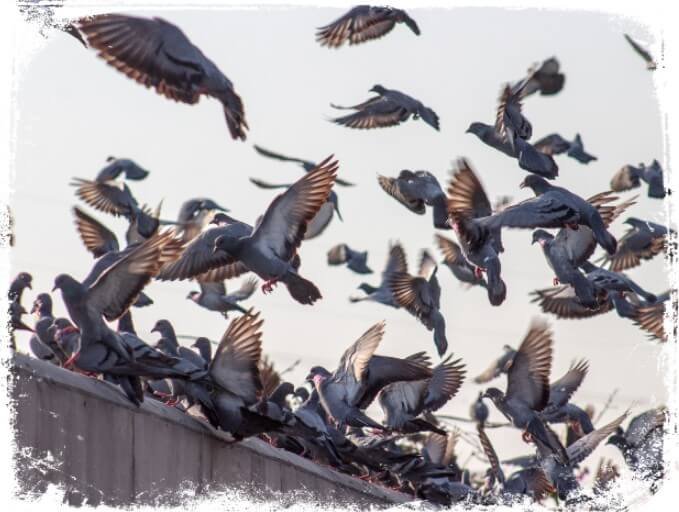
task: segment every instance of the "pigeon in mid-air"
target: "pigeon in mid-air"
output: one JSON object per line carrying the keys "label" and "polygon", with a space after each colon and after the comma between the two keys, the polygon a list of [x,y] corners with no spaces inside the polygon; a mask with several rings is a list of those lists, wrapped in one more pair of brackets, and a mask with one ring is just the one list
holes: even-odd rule
{"label": "pigeon in mid-air", "polygon": [[463,254],[462,250],[458,244],[447,238],[437,234],[435,237],[435,241],[443,255],[444,259],[442,263],[450,269],[453,274],[460,282],[469,286],[477,285],[486,288],[487,284],[482,274],[481,275],[476,271],[476,267],[467,261]]}
{"label": "pigeon in mid-air", "polygon": [[565,79],[565,75],[560,72],[560,66],[559,62],[554,56],[545,60],[539,66],[532,66],[528,71],[527,77],[518,82],[517,85],[522,84],[522,82],[526,82],[523,88],[523,95],[527,96],[539,91],[541,95],[554,95],[561,91],[564,85]]}
{"label": "pigeon in mid-air", "polygon": [[615,254],[611,255],[605,254],[599,261],[611,271],[619,272],[639,266],[643,260],[649,260],[665,250],[668,244],[668,229],[664,226],[649,221],[645,221],[634,217],[629,217],[623,222],[631,227],[618,241],[618,246]]}
{"label": "pigeon in mid-air", "polygon": [[[662,342],[667,342],[668,338],[668,334],[665,329],[665,320],[668,309],[671,308],[670,318],[675,318],[677,314],[677,303],[671,296],[671,292],[668,291],[656,297],[655,304],[646,304],[640,305],[634,308],[632,317],[635,323],[639,328],[648,333],[649,338],[658,340]],[[677,328],[674,324],[673,331],[675,338]]]}
{"label": "pigeon in mid-air", "polygon": [[629,292],[634,293],[650,303],[655,303],[657,299],[655,295],[643,289],[635,282],[623,274],[614,272],[598,267],[587,260],[580,266],[585,272],[588,278],[594,286],[608,292],[619,292],[617,293]]}
{"label": "pigeon in mid-air", "polygon": [[422,170],[418,171],[402,170],[396,178],[378,175],[378,182],[380,186],[387,194],[395,199],[409,210],[420,215],[424,215],[426,211],[426,206],[432,207],[434,227],[438,229],[450,229],[447,220],[446,196],[437,179],[432,173]]}
{"label": "pigeon in mid-air", "polygon": [[646,63],[647,69],[652,71],[656,69],[657,65],[655,61],[647,49],[644,48],[627,34],[623,34],[624,37],[638,55],[640,55]]}
{"label": "pigeon in mid-air", "polygon": [[172,100],[192,105],[197,103],[202,95],[214,97],[222,103],[227,126],[233,139],[245,140],[248,127],[241,98],[235,92],[232,82],[188,38],[178,27],[158,17],[146,18],[115,14],[103,14],[82,18],[73,24],[83,34],[88,46],[98,51],[98,55],[109,64],[132,79],[148,88],[153,87],[157,92]]}
{"label": "pigeon in mid-air", "polygon": [[180,237],[183,243],[189,243],[200,234],[206,226],[210,224],[216,214],[222,212],[230,212],[227,208],[221,206],[212,199],[205,197],[199,197],[186,200],[181,205],[177,218],[175,232],[176,236]]}
{"label": "pigeon in mid-air", "polygon": [[517,351],[508,345],[503,345],[503,354],[491,363],[489,367],[476,377],[474,379],[475,384],[481,384],[489,382],[504,373],[506,374],[511,367],[514,358]]}
{"label": "pigeon in mid-air", "polygon": [[338,244],[330,249],[327,254],[327,261],[329,265],[336,266],[346,264],[347,268],[359,274],[371,274],[373,271],[367,266],[367,259],[368,255],[367,251],[356,251],[352,249],[346,244]]}
{"label": "pigeon in mid-air", "polygon": [[400,307],[394,297],[389,285],[389,281],[392,275],[398,273],[407,272],[407,263],[404,251],[402,247],[399,243],[393,243],[390,247],[386,265],[381,275],[381,281],[379,286],[375,287],[366,283],[361,283],[358,288],[366,294],[361,297],[352,297],[348,300],[353,303],[364,301],[372,301],[397,308]]}
{"label": "pigeon in mid-air", "polygon": [[360,44],[370,40],[378,39],[391,31],[397,23],[405,23],[413,33],[420,36],[420,31],[415,21],[403,10],[385,6],[378,6],[360,5],[353,8],[333,22],[318,29],[316,35],[316,40],[323,46],[334,48],[340,48],[346,41],[350,45]]}
{"label": "pigeon in mid-air", "polygon": [[558,155],[563,153],[583,164],[587,164],[591,161],[596,161],[598,158],[586,152],[580,134],[576,134],[573,141],[569,141],[558,134],[554,133],[546,136],[540,139],[533,144],[536,150],[548,155]]}
{"label": "pigeon in mid-air", "polygon": [[96,176],[95,181],[99,183],[117,179],[122,174],[124,174],[126,180],[143,180],[148,176],[149,171],[143,168],[131,159],[109,156],[106,160],[107,164]]}
{"label": "pigeon in mid-air", "polygon": [[665,188],[664,183],[664,173],[660,163],[654,159],[650,166],[647,166],[641,162],[637,168],[631,165],[624,165],[613,177],[610,182],[611,190],[618,192],[625,191],[640,187],[643,180],[648,186],[648,197],[660,199],[664,198],[668,192]]}
{"label": "pigeon in mid-air", "polygon": [[248,311],[238,303],[251,297],[257,287],[257,279],[251,278],[244,282],[238,290],[227,294],[226,286],[224,282],[198,282],[201,291],[190,291],[187,298],[205,309],[218,312],[227,318],[229,311],[238,311],[244,314]]}
{"label": "pigeon in mid-air", "polygon": [[356,112],[331,120],[337,124],[358,129],[369,129],[393,126],[397,125],[411,118],[416,119],[421,119],[435,129],[439,131],[439,117],[431,108],[427,107],[417,100],[399,91],[388,89],[380,85],[375,85],[370,90],[378,95],[362,103],[351,107],[344,107],[331,104],[333,108],[341,110],[352,110]]}

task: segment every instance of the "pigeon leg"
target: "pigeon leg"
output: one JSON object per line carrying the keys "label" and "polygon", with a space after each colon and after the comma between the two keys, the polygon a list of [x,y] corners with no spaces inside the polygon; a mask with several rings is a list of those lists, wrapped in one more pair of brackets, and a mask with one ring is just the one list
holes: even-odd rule
{"label": "pigeon leg", "polygon": [[533,440],[532,436],[528,431],[524,431],[522,434],[522,440],[526,443],[531,443]]}
{"label": "pigeon leg", "polygon": [[483,272],[487,270],[478,266],[474,268],[474,274],[477,279],[481,279],[483,276]]}
{"label": "pigeon leg", "polygon": [[560,283],[559,279],[557,278],[559,277],[554,277],[553,280],[553,286],[558,286]]}
{"label": "pigeon leg", "polygon": [[72,369],[72,367],[77,359],[78,359],[80,353],[79,351],[74,353],[64,362],[63,367],[68,369]]}
{"label": "pigeon leg", "polygon": [[261,287],[261,289],[264,294],[271,293],[273,290],[274,286],[276,286],[278,281],[278,279],[270,279],[272,280],[267,280]]}

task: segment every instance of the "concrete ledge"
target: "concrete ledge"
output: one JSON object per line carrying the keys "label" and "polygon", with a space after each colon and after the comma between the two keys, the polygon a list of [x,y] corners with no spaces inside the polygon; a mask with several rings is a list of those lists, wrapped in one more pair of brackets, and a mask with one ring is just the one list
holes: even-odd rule
{"label": "concrete ledge", "polygon": [[363,506],[404,503],[411,499],[406,495],[373,485],[322,466],[254,438],[231,444],[229,436],[186,414],[153,400],[146,400],[139,409],[129,402],[118,388],[106,382],[82,376],[36,359],[16,354],[11,369],[14,377],[11,390],[15,410],[16,468],[22,494],[42,493],[50,483],[64,487],[68,503],[76,505],[86,502],[90,504],[126,505],[140,503],[180,504],[192,495],[204,496],[211,492],[238,488],[259,498],[302,499],[302,495],[311,501]]}

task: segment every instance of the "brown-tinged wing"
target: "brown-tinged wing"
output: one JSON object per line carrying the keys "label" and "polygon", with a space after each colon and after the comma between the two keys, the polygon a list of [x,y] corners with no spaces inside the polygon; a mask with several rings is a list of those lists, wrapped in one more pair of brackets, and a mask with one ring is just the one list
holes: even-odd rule
{"label": "brown-tinged wing", "polygon": [[533,298],[530,302],[537,303],[543,312],[553,314],[558,318],[567,319],[581,319],[588,318],[609,312],[614,306],[612,301],[606,301],[596,309],[589,309],[582,305],[577,298],[572,286],[568,285],[560,285],[555,287],[537,290],[531,292]]}
{"label": "brown-tinged wing", "polygon": [[76,218],[75,221],[76,227],[83,243],[88,250],[97,258],[109,252],[117,252],[119,248],[118,240],[115,234],[98,221],[84,212],[84,211],[77,207],[73,207],[73,212]]}
{"label": "brown-tinged wing", "polygon": [[483,217],[493,214],[490,202],[482,185],[469,163],[466,159],[459,159],[451,179],[447,192],[448,211],[464,213],[474,218]]}
{"label": "brown-tinged wing", "polygon": [[423,215],[426,210],[424,200],[420,199],[410,199],[404,196],[399,187],[399,179],[378,175],[378,182],[381,188],[389,195],[398,201],[411,211],[417,214]]}
{"label": "brown-tinged wing", "polygon": [[547,405],[549,397],[549,381],[552,359],[552,334],[548,325],[542,321],[534,321],[531,325],[518,350],[508,371],[507,399],[517,399],[523,401],[534,410],[540,411]]}

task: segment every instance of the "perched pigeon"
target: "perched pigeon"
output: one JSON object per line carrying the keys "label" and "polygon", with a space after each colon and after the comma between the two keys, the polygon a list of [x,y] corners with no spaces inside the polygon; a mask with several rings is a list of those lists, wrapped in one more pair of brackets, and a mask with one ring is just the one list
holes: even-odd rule
{"label": "perched pigeon", "polygon": [[[322,205],[318,211],[309,222],[304,237],[306,241],[317,237],[321,235],[329,225],[336,213],[340,221],[343,221],[339,208],[338,201],[338,197],[335,191],[331,190],[327,199]],[[250,181],[259,188],[268,189],[278,189],[282,188],[286,189],[290,188],[293,184],[273,184],[254,178],[250,178]]]}
{"label": "perched pigeon", "polygon": [[420,35],[420,30],[416,23],[404,10],[387,7],[381,7],[365,5],[361,5],[352,8],[345,14],[330,24],[317,29],[316,39],[321,45],[333,48],[340,48],[346,41],[350,45],[360,44],[370,40],[377,39],[389,33],[397,23],[405,23],[416,35]]}
{"label": "perched pigeon", "polygon": [[399,273],[407,272],[407,263],[404,251],[400,243],[390,244],[389,254],[385,268],[382,273],[380,285],[377,288],[366,283],[361,283],[358,288],[362,290],[366,295],[362,297],[351,297],[349,302],[372,301],[397,308],[401,307],[396,301],[389,286],[389,282],[392,275]]}
{"label": "perched pigeon", "polygon": [[506,286],[501,276],[501,265],[498,254],[503,251],[500,226],[488,229],[484,223],[492,213],[489,200],[479,180],[469,164],[466,160],[462,159],[457,162],[457,167],[453,174],[448,190],[448,209],[451,224],[458,237],[462,251],[467,261],[475,266],[475,273],[477,278],[481,278],[481,272],[485,271],[487,275],[487,290],[489,301],[493,306],[499,306],[506,299]]}
{"label": "perched pigeon", "polygon": [[312,304],[322,296],[313,283],[301,277],[291,263],[303,239],[308,224],[328,198],[336,176],[338,162],[332,160],[332,155],[318,165],[316,169],[308,173],[282,194],[276,197],[267,209],[262,219],[250,236],[240,237],[228,232],[220,235],[214,240],[213,253],[240,261],[250,270],[266,281],[262,288],[266,292],[272,291],[272,286],[279,281],[283,282],[294,299],[301,304]]}
{"label": "perched pigeon", "polygon": [[33,331],[33,329],[24,323],[21,317],[28,312],[21,304],[21,300],[24,289],[28,288],[32,288],[32,278],[31,274],[25,272],[21,272],[12,281],[8,292],[9,306],[8,310],[9,316],[9,325],[11,337],[10,344],[14,349],[14,331],[19,330]]}
{"label": "perched pigeon", "polygon": [[359,274],[370,274],[373,272],[367,265],[367,259],[368,255],[367,251],[360,252],[352,250],[347,244],[338,244],[330,249],[327,254],[327,258],[328,264],[334,266],[346,264],[347,268]]}
{"label": "perched pigeon", "polygon": [[442,229],[449,229],[450,227],[447,223],[446,196],[435,176],[429,172],[424,170],[418,171],[402,170],[396,178],[378,175],[378,183],[385,192],[414,213],[422,215],[426,212],[426,206],[431,206],[433,211],[433,223],[435,228]]}
{"label": "perched pigeon", "polygon": [[528,175],[521,184],[521,188],[529,187],[534,192],[535,197],[510,206],[488,218],[485,223],[490,228],[508,227],[523,228],[556,228],[569,227],[576,231],[579,226],[586,226],[591,229],[595,239],[609,254],[615,254],[617,243],[615,237],[607,231],[605,223],[597,207],[579,196],[562,187],[553,186],[541,177],[534,175]]}
{"label": "perched pigeon", "polygon": [[418,276],[413,276],[405,272],[395,272],[390,275],[388,285],[396,303],[418,319],[429,331],[434,331],[434,340],[439,356],[443,356],[447,350],[448,346],[445,330],[445,320],[440,311],[440,296],[441,290],[436,277],[437,267],[436,262],[426,250],[421,255]]}
{"label": "perched pigeon", "polygon": [[408,382],[399,381],[386,386],[378,396],[378,401],[385,415],[384,422],[389,429],[407,433],[417,432],[423,430],[432,430],[430,424],[418,416],[426,412],[432,412],[438,410],[457,394],[464,380],[466,372],[464,364],[458,359],[451,361],[452,353],[434,369],[430,378]]}
{"label": "perched pigeon", "polygon": [[126,180],[143,180],[148,176],[149,172],[130,159],[110,157],[106,158],[107,164],[96,176],[95,181],[99,183],[104,183],[108,181],[117,179],[122,174],[124,174]]}
{"label": "perched pigeon", "polygon": [[631,227],[618,241],[618,245],[615,255],[604,255],[600,261],[612,271],[619,272],[639,266],[642,260],[649,260],[666,249],[668,241],[668,229],[658,224],[632,217],[623,221]]}
{"label": "perched pigeon", "polygon": [[351,128],[368,129],[394,126],[406,121],[412,116],[415,119],[421,119],[435,129],[439,131],[439,117],[432,109],[425,106],[419,101],[399,91],[387,89],[380,85],[375,85],[370,90],[378,95],[362,103],[351,107],[344,107],[331,104],[333,108],[343,110],[355,110],[356,112],[345,116],[333,119],[335,123]]}
{"label": "perched pigeon", "polygon": [[591,161],[596,161],[597,157],[585,152],[583,143],[580,134],[576,134],[572,142],[565,139],[558,134],[554,133],[546,136],[535,142],[533,145],[538,151],[548,155],[558,155],[564,153],[583,164],[587,164]]}
{"label": "perched pigeon", "polygon": [[9,288],[8,293],[8,299],[11,301],[21,302],[23,291],[27,288],[32,290],[32,275],[26,272],[20,272],[12,281]]}
{"label": "perched pigeon", "polygon": [[503,354],[497,359],[485,370],[474,379],[474,383],[481,384],[489,382],[504,373],[506,374],[511,367],[514,358],[517,351],[508,345],[503,345]]}
{"label": "perched pigeon", "polygon": [[219,312],[227,319],[229,311],[238,311],[245,314],[248,311],[237,303],[248,299],[255,292],[257,285],[257,279],[251,278],[244,282],[237,291],[227,294],[224,282],[199,282],[200,292],[196,291],[191,291],[186,298],[191,300],[200,306],[211,311]]}
{"label": "perched pigeon", "polygon": [[160,18],[155,17],[151,19],[117,14],[103,14],[80,19],[74,24],[84,36],[89,46],[98,51],[98,55],[110,65],[142,85],[155,88],[156,92],[172,100],[192,105],[197,103],[202,95],[214,97],[222,103],[226,122],[233,139],[245,140],[247,125],[241,99],[235,92],[231,82],[187,37],[178,27]]}
{"label": "perched pigeon", "polygon": [[652,71],[656,69],[657,65],[655,61],[649,52],[638,44],[638,43],[627,34],[623,34],[625,38],[637,54],[641,56],[646,63],[647,69]]}
{"label": "perched pigeon", "polygon": [[449,268],[455,277],[461,282],[470,286],[477,285],[486,288],[487,284],[483,276],[478,273],[475,266],[469,263],[464,256],[461,248],[453,241],[437,234],[435,237],[435,241],[443,255],[444,259],[442,263]]}
{"label": "perched pigeon", "polygon": [[541,95],[554,95],[562,90],[565,80],[565,75],[560,72],[560,65],[558,61],[554,56],[543,61],[539,67],[532,66],[528,71],[528,76],[518,83],[527,82],[523,88],[523,95],[527,96],[535,92],[539,91]]}
{"label": "perched pigeon", "polygon": [[648,197],[661,199],[664,198],[667,192],[664,185],[664,173],[662,168],[657,160],[653,160],[652,164],[647,166],[641,162],[637,168],[631,165],[624,165],[613,177],[610,184],[612,190],[618,192],[630,190],[641,186],[641,181],[644,181],[648,186]]}
{"label": "perched pigeon", "polygon": [[507,393],[495,388],[488,388],[484,393],[484,398],[490,398],[498,409],[516,427],[524,431],[524,440],[537,439],[545,445],[550,447],[562,463],[568,463],[568,457],[556,434],[549,428],[539,414],[548,405],[549,395],[549,377],[552,359],[552,334],[546,324],[535,322],[531,326],[513,359],[512,363],[507,373]]}
{"label": "perched pigeon", "polygon": [[313,382],[321,403],[332,422],[337,422],[340,426],[369,427],[382,429],[383,427],[365,415],[362,410],[367,408],[381,389],[396,381],[412,381],[429,377],[432,373],[428,366],[428,360],[422,352],[405,359],[373,355],[384,335],[384,321],[373,326],[345,351],[336,370],[332,373],[321,367],[313,367],[306,379]]}
{"label": "perched pigeon", "polygon": [[[257,145],[253,145],[254,149],[261,155],[270,158],[282,161],[294,162],[298,164],[303,168],[305,172],[309,172],[318,166],[315,162],[314,162],[297,158],[285,156],[266,149]],[[335,184],[339,186],[348,187],[354,186],[354,184],[350,182],[337,178],[336,177]]]}

